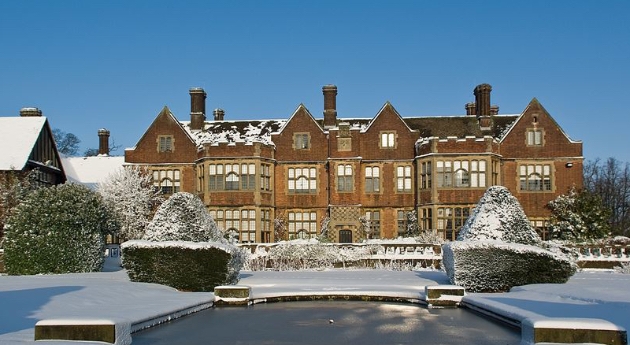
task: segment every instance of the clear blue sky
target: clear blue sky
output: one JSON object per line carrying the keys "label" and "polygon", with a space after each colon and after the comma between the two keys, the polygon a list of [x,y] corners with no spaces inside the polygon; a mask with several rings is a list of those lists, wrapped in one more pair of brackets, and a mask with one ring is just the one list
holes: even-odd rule
{"label": "clear blue sky", "polygon": [[337,102],[339,117],[373,117],[387,100],[404,116],[464,114],[464,103],[474,100],[472,90],[478,83],[492,84],[492,103],[500,106],[500,113],[519,114],[535,96],[573,139],[584,141],[585,159],[613,157],[630,163],[630,1],[327,1],[22,1],[0,0],[0,116],[17,116],[21,107],[38,106],[50,120],[52,127],[76,134],[82,141],[80,152],[98,146],[97,129],[109,128],[113,141],[124,148],[133,146],[165,104],[181,120],[189,119],[189,87],[203,87],[208,94],[207,109],[224,108],[228,119],[251,119],[288,118],[301,102],[317,117],[322,117],[323,98],[320,87],[334,83],[339,89]]}

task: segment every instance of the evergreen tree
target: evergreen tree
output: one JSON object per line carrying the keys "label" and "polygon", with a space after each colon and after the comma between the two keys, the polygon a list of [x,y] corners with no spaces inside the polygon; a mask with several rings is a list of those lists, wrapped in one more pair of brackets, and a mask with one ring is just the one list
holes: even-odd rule
{"label": "evergreen tree", "polygon": [[556,199],[548,203],[547,207],[551,210],[551,216],[550,233],[553,238],[565,240],[580,241],[592,239],[597,239],[606,237],[610,231],[610,211],[603,206],[601,198],[597,195],[586,190],[578,192],[573,188],[567,194],[558,196]]}
{"label": "evergreen tree", "polygon": [[18,171],[12,170],[0,174],[0,249],[3,240],[4,228],[7,219],[15,208],[30,192],[36,188],[36,184],[33,183],[34,174],[31,172],[26,173]]}
{"label": "evergreen tree", "polygon": [[506,187],[502,186],[491,186],[486,191],[460,231],[457,240],[473,240],[480,241],[491,240],[532,245],[538,245],[541,241],[535,230],[533,229],[520,204],[516,198],[512,195]]}
{"label": "evergreen tree", "polygon": [[184,192],[180,192],[174,194],[161,205],[156,212],[151,222],[147,226],[143,239],[156,242],[165,241],[219,242],[224,243],[226,242],[222,234],[200,198],[192,194]]}
{"label": "evergreen tree", "polygon": [[420,231],[419,230],[417,212],[414,210],[405,213],[406,221],[407,225],[406,232],[406,237],[415,237],[420,235]]}
{"label": "evergreen tree", "polygon": [[16,208],[14,213],[8,218],[4,244],[6,272],[13,275],[30,274],[65,273],[99,271],[102,265],[106,235],[117,231],[117,224],[110,209],[105,204],[99,194],[81,185],[73,184],[64,184],[36,190],[29,194]]}

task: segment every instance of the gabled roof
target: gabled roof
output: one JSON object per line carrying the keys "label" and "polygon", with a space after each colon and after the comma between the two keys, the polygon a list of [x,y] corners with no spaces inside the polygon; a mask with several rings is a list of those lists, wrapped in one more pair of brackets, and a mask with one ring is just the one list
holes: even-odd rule
{"label": "gabled roof", "polygon": [[509,127],[505,130],[503,135],[499,138],[502,140],[508,136],[508,135],[521,119],[529,110],[529,108],[533,107],[537,107],[541,109],[544,114],[552,121],[569,142],[575,143],[579,143],[582,141],[571,139],[565,131],[559,125],[556,121],[547,111],[538,100],[534,97],[527,106],[524,111],[520,114],[516,120],[511,123]]}
{"label": "gabled roof", "polygon": [[376,116],[371,120],[367,126],[363,131],[368,131],[372,125],[372,124],[376,122],[377,120],[384,112],[387,109],[393,112],[410,131],[413,131],[413,129],[409,127],[410,126],[406,123],[398,112],[389,101],[387,101],[378,112]]}
{"label": "gabled roof", "polygon": [[324,132],[324,130],[321,124],[317,122],[310,112],[304,105],[305,104],[300,104],[296,109],[289,119],[285,122],[279,130],[278,133],[281,133],[284,129],[300,112],[304,112],[310,120],[312,120],[315,125],[323,132]]}
{"label": "gabled roof", "polygon": [[[190,130],[191,129],[184,128],[183,123],[178,120],[166,105],[163,108],[148,128],[152,128],[160,118],[165,117],[175,124],[180,127],[180,128],[187,136],[193,143],[195,142]],[[142,142],[147,134],[149,130],[146,130],[143,135],[138,141],[138,143]],[[139,144],[136,144],[135,148]]]}
{"label": "gabled roof", "polygon": [[44,116],[29,116],[27,117],[0,117],[0,148],[0,170],[21,170],[26,166],[27,162],[40,134],[45,127],[47,120]]}

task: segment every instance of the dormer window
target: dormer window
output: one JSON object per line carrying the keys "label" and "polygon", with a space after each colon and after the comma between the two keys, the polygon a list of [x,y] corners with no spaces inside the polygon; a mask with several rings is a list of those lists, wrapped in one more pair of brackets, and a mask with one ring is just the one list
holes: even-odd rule
{"label": "dormer window", "polygon": [[295,133],[293,138],[294,140],[294,148],[298,150],[305,150],[310,148],[310,134],[308,133]]}
{"label": "dormer window", "polygon": [[540,129],[528,129],[526,133],[526,140],[527,146],[542,146],[543,144],[543,131]]}
{"label": "dormer window", "polygon": [[158,139],[158,152],[172,152],[174,151],[173,146],[173,137],[171,136],[159,136]]}
{"label": "dormer window", "polygon": [[385,148],[390,149],[395,148],[396,140],[395,132],[381,132],[380,135],[380,148]]}

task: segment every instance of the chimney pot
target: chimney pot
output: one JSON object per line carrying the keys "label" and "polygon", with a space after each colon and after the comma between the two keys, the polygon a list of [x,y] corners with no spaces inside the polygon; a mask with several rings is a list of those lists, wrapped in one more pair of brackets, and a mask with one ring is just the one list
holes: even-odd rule
{"label": "chimney pot", "polygon": [[490,115],[498,115],[499,113],[499,106],[497,105],[492,105],[490,108]]}
{"label": "chimney pot", "polygon": [[29,117],[42,116],[42,111],[39,109],[35,107],[25,107],[21,109],[20,110],[20,116],[23,117]]}
{"label": "chimney pot", "polygon": [[106,129],[103,128],[98,130],[99,142],[99,147],[98,154],[101,155],[109,155],[109,141],[110,131]]}
{"label": "chimney pot", "polygon": [[336,95],[337,97],[337,86],[328,84],[322,87],[322,91],[324,96],[324,127],[327,128],[335,127],[337,124]]}
{"label": "chimney pot", "polygon": [[214,121],[223,121],[224,119],[225,112],[223,109],[217,108],[213,110]]}
{"label": "chimney pot", "polygon": [[206,118],[206,101],[207,95],[203,88],[197,87],[193,88],[190,88],[189,93],[191,98],[190,127],[191,130],[199,130],[203,129]]}
{"label": "chimney pot", "polygon": [[469,102],[471,103],[466,103],[465,107],[466,111],[466,115],[476,115],[476,104],[473,102]]}

